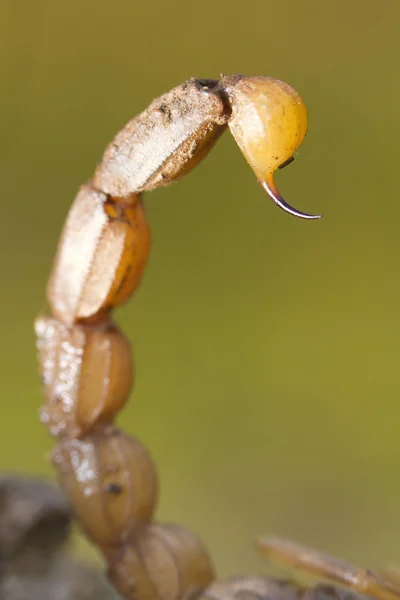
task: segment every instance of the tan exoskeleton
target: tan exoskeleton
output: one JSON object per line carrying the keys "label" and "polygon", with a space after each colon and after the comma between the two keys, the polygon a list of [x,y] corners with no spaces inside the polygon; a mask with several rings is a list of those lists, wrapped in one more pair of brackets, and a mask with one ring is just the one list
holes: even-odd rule
{"label": "tan exoskeleton", "polygon": [[[263,577],[243,577],[216,582],[213,564],[200,540],[184,526],[154,522],[158,493],[158,482],[155,466],[143,443],[114,427],[114,418],[127,401],[134,379],[130,344],[111,319],[112,310],[127,300],[138,286],[147,262],[150,245],[150,234],[140,194],[180,179],[203,159],[223,132],[229,129],[261,185],[274,202],[293,215],[308,219],[319,218],[294,210],[283,200],[273,182],[273,172],[289,163],[308,130],[305,106],[298,93],[285,83],[271,78],[234,75],[217,80],[191,79],[152,102],[144,112],[129,122],[108,147],[92,179],[80,188],[67,218],[60,240],[47,291],[51,315],[38,317],[35,325],[45,401],[41,411],[41,420],[58,442],[52,458],[62,488],[86,535],[102,552],[107,563],[109,578],[122,595],[131,600],[177,600],[194,595],[205,600],[274,598],[288,600],[303,594],[315,600],[326,598],[327,589],[320,586],[309,589]],[[316,553],[308,554],[299,547],[273,540],[261,543],[262,551],[282,558],[293,564],[349,585],[357,591],[385,600],[400,598],[400,592],[395,585],[365,571],[359,571]]]}

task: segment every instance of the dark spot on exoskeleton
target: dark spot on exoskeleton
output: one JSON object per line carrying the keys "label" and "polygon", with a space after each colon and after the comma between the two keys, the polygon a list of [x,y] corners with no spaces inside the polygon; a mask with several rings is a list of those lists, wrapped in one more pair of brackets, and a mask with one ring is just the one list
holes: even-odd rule
{"label": "dark spot on exoskeleton", "polygon": [[292,155],[277,168],[282,169],[284,168],[290,164],[294,161],[294,157]]}
{"label": "dark spot on exoskeleton", "polygon": [[209,79],[195,79],[195,83],[197,87],[206,93],[211,91],[217,86],[219,82],[217,80]]}
{"label": "dark spot on exoskeleton", "polygon": [[118,222],[125,223],[130,225],[130,221],[127,215],[126,207],[122,203],[115,201],[112,197],[108,195],[106,200],[104,201],[104,205],[107,209],[108,206],[111,211],[106,213],[110,222]]}
{"label": "dark spot on exoskeleton", "polygon": [[171,111],[167,105],[165,104],[161,104],[158,108],[159,112],[160,112],[165,116],[166,120],[171,121],[172,117]]}
{"label": "dark spot on exoskeleton", "polygon": [[118,495],[121,493],[122,493],[123,489],[121,485],[116,483],[108,483],[106,487],[106,492],[111,494]]}

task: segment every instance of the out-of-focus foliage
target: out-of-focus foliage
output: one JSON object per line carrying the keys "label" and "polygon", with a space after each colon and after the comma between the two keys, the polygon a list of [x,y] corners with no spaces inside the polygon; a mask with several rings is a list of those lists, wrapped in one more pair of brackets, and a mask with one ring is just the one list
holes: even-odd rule
{"label": "out-of-focus foliage", "polygon": [[252,75],[270,75],[287,81],[301,93],[309,110],[309,133],[294,164],[277,175],[276,181],[285,198],[299,209],[325,215],[319,223],[296,220],[274,207],[264,194],[228,132],[203,164],[178,184],[148,195],[145,200],[154,238],[151,260],[140,291],[116,317],[134,343],[137,383],[129,406],[120,417],[121,426],[138,434],[148,444],[158,464],[162,483],[159,518],[180,521],[195,529],[208,543],[222,574],[263,569],[252,544],[258,533],[276,533],[363,563],[400,562],[399,480],[400,357],[400,206],[398,198],[400,3],[396,0],[271,2],[265,0],[176,2],[0,0],[0,45],[1,119],[0,168],[2,199],[0,226],[1,317],[1,374],[0,467],[32,473],[52,473],[44,455],[53,446],[37,418],[41,400],[32,322],[37,313],[46,309],[44,290],[60,229],[79,185],[88,179],[113,133],[157,96],[191,76],[210,77],[237,72]]}

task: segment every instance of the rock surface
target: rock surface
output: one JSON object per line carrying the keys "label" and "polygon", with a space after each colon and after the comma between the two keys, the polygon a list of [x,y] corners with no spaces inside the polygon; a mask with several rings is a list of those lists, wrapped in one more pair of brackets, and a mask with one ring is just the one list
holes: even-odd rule
{"label": "rock surface", "polygon": [[68,543],[71,531],[72,519],[67,502],[57,488],[45,481],[12,474],[0,474],[0,600],[121,600],[108,583],[103,573],[74,559],[68,552]]}

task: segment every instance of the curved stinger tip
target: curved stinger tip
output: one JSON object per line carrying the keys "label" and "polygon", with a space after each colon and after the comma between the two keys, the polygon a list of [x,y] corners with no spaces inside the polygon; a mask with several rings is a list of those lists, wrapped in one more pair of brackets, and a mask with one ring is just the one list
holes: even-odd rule
{"label": "curved stinger tip", "polygon": [[286,212],[296,217],[311,220],[318,219],[322,217],[322,215],[314,215],[302,212],[290,206],[283,198],[276,187],[271,177],[270,181],[265,179],[259,180],[259,182],[270,198],[282,209]]}

